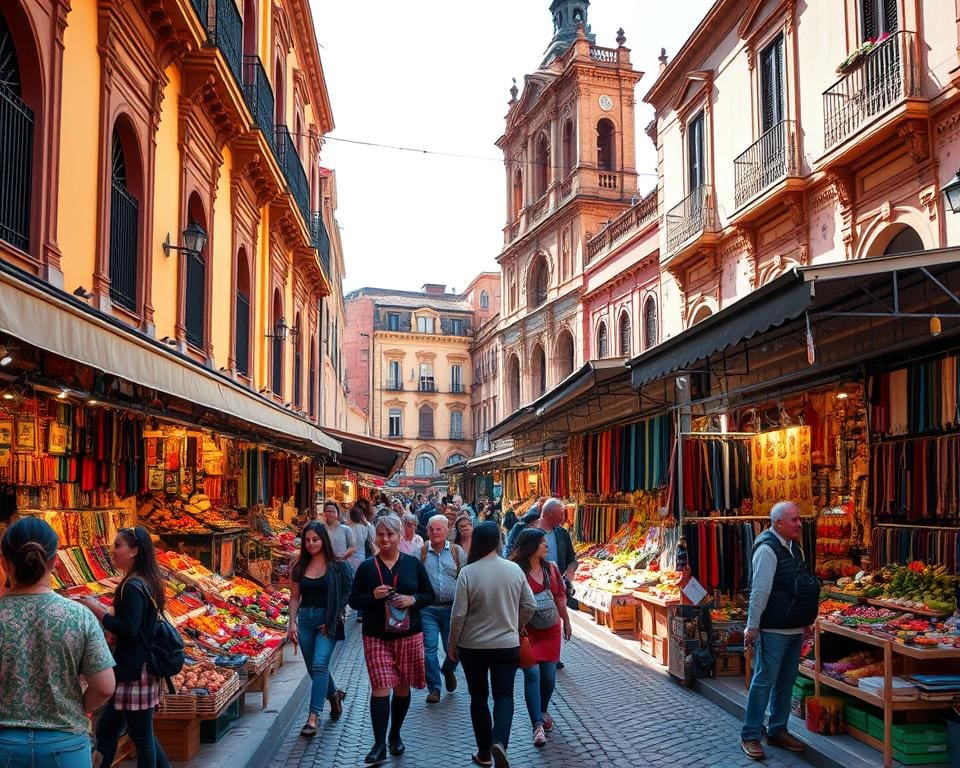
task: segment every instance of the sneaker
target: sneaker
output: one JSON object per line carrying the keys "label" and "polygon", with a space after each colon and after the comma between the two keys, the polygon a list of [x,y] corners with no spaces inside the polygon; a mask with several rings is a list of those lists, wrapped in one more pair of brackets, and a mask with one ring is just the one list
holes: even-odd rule
{"label": "sneaker", "polygon": [[543,726],[545,731],[548,732],[552,731],[554,727],[554,722],[552,717],[548,713],[544,712],[542,715],[542,720]]}
{"label": "sneaker", "polygon": [[440,692],[435,690],[429,692],[426,698],[426,704],[436,704],[440,702],[441,697]]}
{"label": "sneaker", "polygon": [[494,743],[491,749],[491,754],[495,768],[509,768],[509,762],[507,758],[505,747],[499,743]]}
{"label": "sneaker", "polygon": [[546,737],[544,727],[542,724],[533,725],[533,744],[537,747],[542,747],[546,745]]}

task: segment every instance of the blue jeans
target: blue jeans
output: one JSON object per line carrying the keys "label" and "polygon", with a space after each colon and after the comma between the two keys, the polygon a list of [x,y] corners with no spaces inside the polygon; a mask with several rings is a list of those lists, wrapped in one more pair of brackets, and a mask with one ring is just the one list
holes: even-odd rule
{"label": "blue jeans", "polygon": [[557,662],[542,662],[530,668],[523,670],[525,702],[532,725],[543,724],[542,713],[546,712],[551,697],[554,691],[556,682]]}
{"label": "blue jeans", "polygon": [[[473,649],[460,647],[459,653],[471,698],[470,709],[471,719],[479,754],[483,758],[489,757],[491,748],[495,742],[507,747],[514,714],[514,684],[519,658],[519,647],[503,649]],[[493,708],[492,719],[488,701],[492,690]]]}
{"label": "blue jeans", "polygon": [[90,768],[91,764],[90,740],[86,734],[76,734],[64,731],[33,729],[0,729],[0,764],[6,768],[34,768],[34,766],[55,766],[59,768]]}
{"label": "blue jeans", "polygon": [[134,744],[137,756],[137,768],[171,768],[161,746],[156,740],[153,728],[154,710],[115,710],[114,701],[112,697],[104,707],[96,724],[96,750],[103,755],[102,766],[112,766],[118,740],[125,728],[129,737]]}
{"label": "blue jeans", "polygon": [[312,682],[309,709],[309,713],[322,714],[324,699],[332,698],[337,692],[336,684],[329,669],[329,663],[337,641],[320,632],[320,627],[326,624],[326,608],[302,607],[297,611],[297,623],[300,648]]}
{"label": "blue jeans", "polygon": [[[441,679],[441,673],[453,672],[457,666],[457,662],[451,661],[447,655],[451,615],[451,607],[443,607],[427,606],[420,611],[424,645],[426,681],[428,692],[440,691]],[[444,653],[444,660],[441,668],[437,655],[441,640]]]}
{"label": "blue jeans", "polygon": [[754,655],[755,668],[748,695],[744,722],[740,736],[744,740],[760,739],[764,728],[764,718],[769,703],[770,712],[766,730],[768,736],[779,735],[786,731],[790,714],[792,687],[796,679],[803,637],[802,633],[785,635],[761,630],[758,635]]}

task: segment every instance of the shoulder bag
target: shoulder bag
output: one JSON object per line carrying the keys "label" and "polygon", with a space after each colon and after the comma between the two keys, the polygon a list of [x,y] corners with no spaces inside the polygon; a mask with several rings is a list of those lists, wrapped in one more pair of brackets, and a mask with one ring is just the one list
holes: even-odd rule
{"label": "shoulder bag", "polygon": [[[409,631],[411,626],[411,619],[409,609],[396,607],[391,604],[390,597],[385,602],[385,631],[388,633],[404,633]],[[380,579],[382,587],[386,585],[380,566],[378,556],[374,560]],[[394,579],[393,588],[395,589],[398,583],[398,576],[394,575]]]}
{"label": "shoulder bag", "polygon": [[543,565],[544,590],[533,595],[537,606],[536,610],[529,621],[529,626],[538,630],[545,630],[553,627],[559,622],[559,612],[552,592],[550,575],[547,567]]}
{"label": "shoulder bag", "polygon": [[141,590],[146,596],[156,611],[156,619],[151,637],[147,638],[142,623],[138,634],[148,650],[148,671],[153,674],[164,679],[169,693],[173,695],[176,691],[171,678],[180,672],[185,662],[184,642],[181,635],[165,618],[144,584]]}

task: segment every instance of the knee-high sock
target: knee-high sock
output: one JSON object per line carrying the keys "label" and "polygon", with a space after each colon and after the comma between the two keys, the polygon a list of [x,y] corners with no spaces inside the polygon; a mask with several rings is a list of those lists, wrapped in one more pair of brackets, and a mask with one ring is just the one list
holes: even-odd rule
{"label": "knee-high sock", "polygon": [[370,715],[376,744],[380,745],[386,743],[386,735],[388,723],[390,716],[390,695],[381,697],[377,696],[370,696]]}
{"label": "knee-high sock", "polygon": [[410,705],[411,699],[410,693],[406,697],[402,697],[394,693],[391,704],[390,740],[399,738],[402,725]]}

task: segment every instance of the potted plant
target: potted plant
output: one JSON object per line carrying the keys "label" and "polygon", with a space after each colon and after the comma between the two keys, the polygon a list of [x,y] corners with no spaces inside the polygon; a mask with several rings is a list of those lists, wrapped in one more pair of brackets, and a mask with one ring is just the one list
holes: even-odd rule
{"label": "potted plant", "polygon": [[853,51],[836,69],[837,74],[842,74],[849,71],[854,68],[876,48],[890,37],[890,33],[885,32],[878,37],[871,37],[858,48]]}

